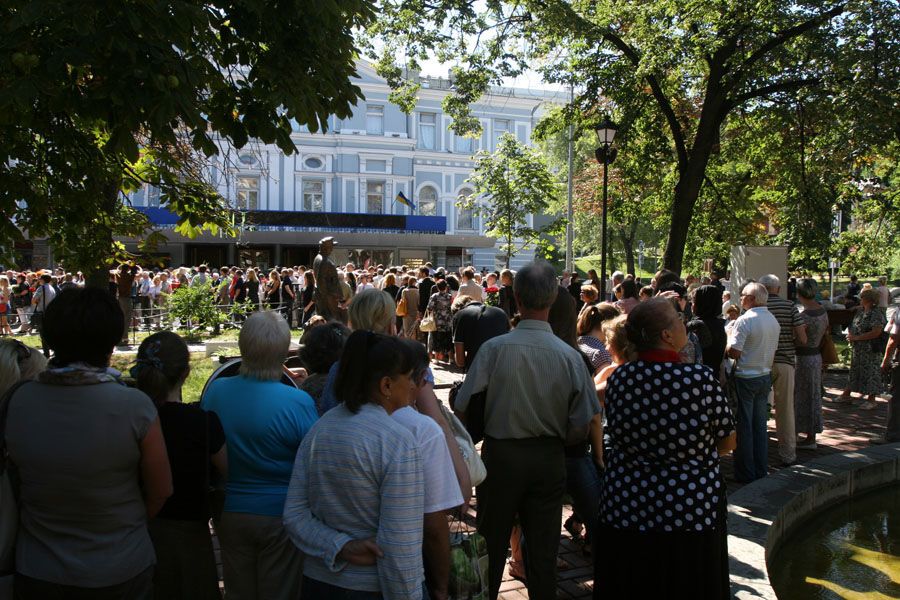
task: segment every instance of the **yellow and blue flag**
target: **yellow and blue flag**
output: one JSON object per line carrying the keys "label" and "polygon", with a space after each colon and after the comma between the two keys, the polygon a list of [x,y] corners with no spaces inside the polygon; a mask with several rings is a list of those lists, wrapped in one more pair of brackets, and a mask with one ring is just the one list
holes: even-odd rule
{"label": "yellow and blue flag", "polygon": [[402,191],[398,191],[395,200],[409,207],[413,210],[417,209],[415,205],[411,200],[406,197]]}

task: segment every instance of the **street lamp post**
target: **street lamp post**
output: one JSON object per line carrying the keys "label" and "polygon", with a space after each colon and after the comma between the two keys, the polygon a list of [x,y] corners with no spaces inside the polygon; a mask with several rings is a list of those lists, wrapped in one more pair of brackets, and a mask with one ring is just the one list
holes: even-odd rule
{"label": "street lamp post", "polygon": [[607,298],[606,293],[606,286],[608,278],[606,271],[607,251],[607,212],[608,190],[608,167],[614,160],[617,154],[617,149],[611,146],[618,128],[607,116],[595,129],[600,145],[596,150],[595,154],[597,161],[603,165],[603,193],[602,216],[601,249],[601,282],[600,297],[604,302]]}

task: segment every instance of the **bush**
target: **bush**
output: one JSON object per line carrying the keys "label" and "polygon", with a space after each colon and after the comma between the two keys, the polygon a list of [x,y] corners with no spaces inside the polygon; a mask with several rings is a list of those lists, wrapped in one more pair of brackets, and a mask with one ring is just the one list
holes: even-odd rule
{"label": "bush", "polygon": [[249,304],[236,304],[225,307],[220,307],[216,304],[217,294],[208,281],[194,286],[182,286],[175,290],[168,299],[167,306],[170,320],[179,319],[181,327],[189,330],[188,337],[198,337],[205,333],[208,327],[212,327],[213,332],[218,332],[220,326],[242,318],[249,312]]}

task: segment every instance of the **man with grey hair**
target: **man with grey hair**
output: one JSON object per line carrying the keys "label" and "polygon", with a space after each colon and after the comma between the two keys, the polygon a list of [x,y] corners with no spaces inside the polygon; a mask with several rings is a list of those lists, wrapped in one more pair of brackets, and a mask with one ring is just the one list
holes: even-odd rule
{"label": "man with grey hair", "polygon": [[556,561],[562,505],[566,476],[564,446],[585,441],[591,420],[600,410],[593,382],[580,354],[554,335],[548,322],[549,312],[559,289],[555,271],[549,264],[540,262],[527,265],[514,276],[513,289],[521,319],[517,327],[509,333],[488,340],[481,347],[456,398],[455,407],[465,420],[469,411],[482,410],[469,402],[472,395],[485,390],[483,458],[490,475],[478,489],[478,529],[487,541],[490,575],[490,598],[497,598],[507,555],[511,530],[517,513],[528,542],[527,570],[529,598],[554,598],[556,594]]}
{"label": "man with grey hair", "polygon": [[780,332],[772,369],[772,382],[774,398],[776,427],[779,455],[783,465],[787,466],[796,462],[796,436],[794,412],[795,367],[796,359],[795,347],[805,345],[807,341],[806,327],[795,304],[778,296],[782,284],[775,274],[767,274],[759,278],[759,283],[766,287],[768,293],[767,308],[777,321],[780,327]]}
{"label": "man with grey hair", "polygon": [[767,476],[767,403],[772,384],[771,371],[780,331],[779,323],[767,308],[768,292],[761,283],[751,282],[744,286],[740,296],[741,307],[745,311],[734,323],[729,334],[726,355],[736,361],[736,389],[738,398],[737,417],[737,447],[735,453],[735,478],[740,482],[745,483]]}

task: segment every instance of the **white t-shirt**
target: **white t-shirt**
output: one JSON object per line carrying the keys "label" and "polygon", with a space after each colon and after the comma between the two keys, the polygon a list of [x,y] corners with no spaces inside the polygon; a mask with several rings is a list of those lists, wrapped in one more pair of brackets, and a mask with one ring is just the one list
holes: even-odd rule
{"label": "white t-shirt", "polygon": [[473,280],[469,280],[461,283],[457,295],[460,296],[468,296],[479,302],[483,300],[483,288]]}
{"label": "white t-shirt", "polygon": [[462,505],[463,499],[443,430],[433,419],[420,413],[410,406],[392,412],[391,417],[412,432],[417,442],[424,470],[425,487],[424,514],[450,509]]}
{"label": "white t-shirt", "polygon": [[737,376],[747,378],[758,377],[770,373],[778,343],[780,332],[780,326],[777,320],[766,307],[757,306],[748,310],[735,321],[728,335],[728,345],[742,353],[737,366]]}

